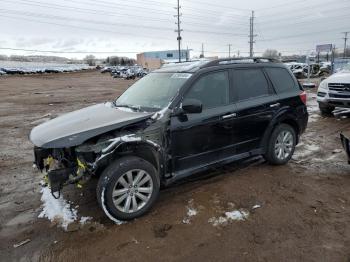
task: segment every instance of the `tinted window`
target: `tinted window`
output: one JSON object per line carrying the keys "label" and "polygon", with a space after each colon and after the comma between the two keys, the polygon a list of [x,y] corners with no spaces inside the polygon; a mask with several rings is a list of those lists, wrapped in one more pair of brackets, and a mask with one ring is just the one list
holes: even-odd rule
{"label": "tinted window", "polygon": [[256,97],[264,96],[269,94],[269,90],[268,83],[263,72],[259,69],[242,69],[238,70],[234,70],[234,92],[238,100],[244,100]]}
{"label": "tinted window", "polygon": [[199,80],[197,80],[185,97],[189,99],[196,99],[201,101],[204,109],[227,105],[229,100],[229,87],[228,72],[224,71],[219,72],[211,73],[201,77]]}
{"label": "tinted window", "polygon": [[282,68],[267,68],[265,69],[268,74],[271,81],[277,93],[281,93],[291,91],[297,88],[293,79],[290,74],[286,69]]}

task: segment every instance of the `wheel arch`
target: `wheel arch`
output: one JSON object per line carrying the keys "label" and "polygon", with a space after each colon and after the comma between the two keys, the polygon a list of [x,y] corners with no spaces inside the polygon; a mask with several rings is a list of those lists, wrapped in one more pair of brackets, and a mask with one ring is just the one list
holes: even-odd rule
{"label": "wheel arch", "polygon": [[161,147],[155,143],[150,141],[137,141],[135,142],[124,142],[120,144],[114,149],[112,153],[105,157],[98,166],[99,169],[103,169],[107,167],[111,162],[119,158],[127,156],[136,156],[145,160],[154,166],[161,179],[163,174],[164,161],[163,152]]}
{"label": "wheel arch", "polygon": [[285,112],[281,113],[273,119],[270,123],[263,136],[262,143],[261,141],[261,146],[264,150],[265,152],[269,138],[276,127],[281,124],[287,124],[293,128],[296,134],[296,144],[300,143],[299,142],[299,135],[301,131],[298,123],[296,119],[296,115],[290,112],[288,113]]}

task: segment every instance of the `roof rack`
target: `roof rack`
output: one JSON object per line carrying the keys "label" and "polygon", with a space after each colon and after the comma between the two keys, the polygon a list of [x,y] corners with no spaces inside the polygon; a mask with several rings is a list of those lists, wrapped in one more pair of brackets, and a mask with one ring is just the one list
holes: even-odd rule
{"label": "roof rack", "polygon": [[276,59],[263,57],[254,57],[252,58],[248,57],[246,58],[227,58],[214,60],[209,62],[202,66],[202,68],[208,67],[221,65],[236,64],[241,64],[260,63],[280,63],[280,61]]}

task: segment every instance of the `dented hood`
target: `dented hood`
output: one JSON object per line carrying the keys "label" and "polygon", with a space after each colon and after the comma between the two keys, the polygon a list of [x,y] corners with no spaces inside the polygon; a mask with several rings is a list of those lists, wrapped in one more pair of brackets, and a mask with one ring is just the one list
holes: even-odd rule
{"label": "dented hood", "polygon": [[131,112],[118,108],[113,107],[109,102],[104,104],[98,104],[65,114],[42,124],[32,129],[30,135],[30,139],[35,146],[46,148],[65,148],[79,145],[93,137],[136,122],[149,118],[154,113],[136,112]]}

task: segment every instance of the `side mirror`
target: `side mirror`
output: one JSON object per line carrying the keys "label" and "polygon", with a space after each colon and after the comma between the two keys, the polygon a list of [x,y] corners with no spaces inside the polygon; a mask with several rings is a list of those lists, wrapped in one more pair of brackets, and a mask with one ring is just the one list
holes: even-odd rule
{"label": "side mirror", "polygon": [[202,111],[202,105],[201,101],[200,101],[196,99],[185,99],[182,103],[182,110],[186,113],[201,113]]}

